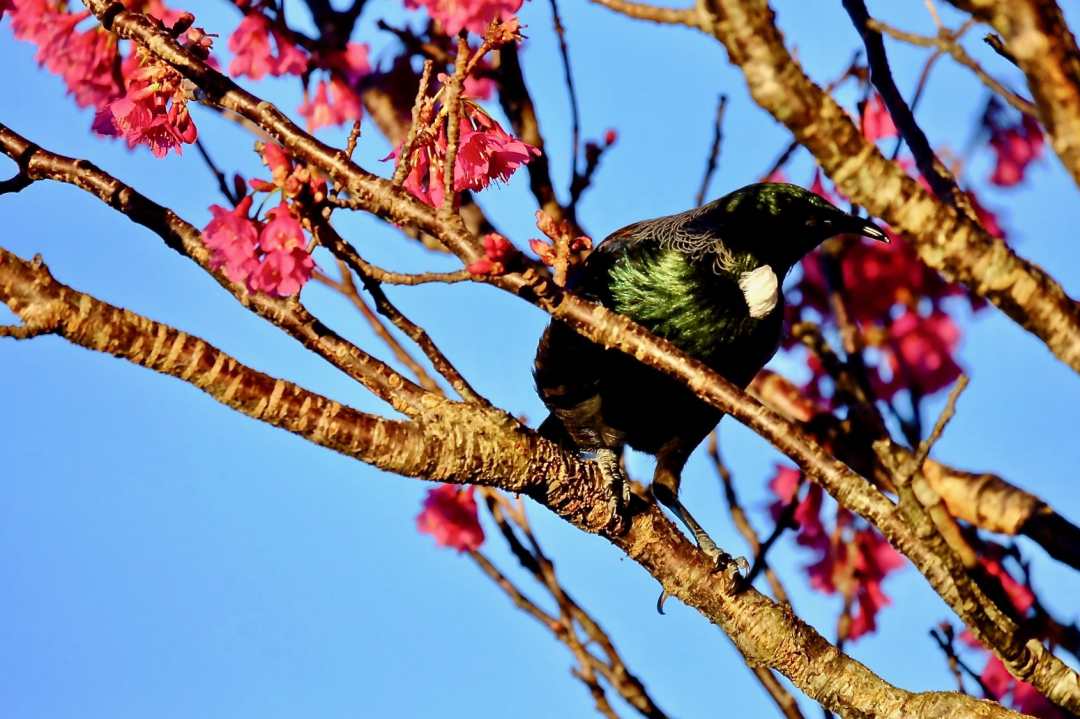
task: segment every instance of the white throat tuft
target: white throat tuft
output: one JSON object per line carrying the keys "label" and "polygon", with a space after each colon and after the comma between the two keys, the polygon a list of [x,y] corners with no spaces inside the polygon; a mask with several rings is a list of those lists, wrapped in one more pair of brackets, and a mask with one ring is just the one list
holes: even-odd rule
{"label": "white throat tuft", "polygon": [[742,273],[739,278],[738,283],[748,307],[750,316],[756,319],[764,317],[770,313],[777,305],[779,298],[779,283],[776,274],[769,265],[763,265],[755,269]]}

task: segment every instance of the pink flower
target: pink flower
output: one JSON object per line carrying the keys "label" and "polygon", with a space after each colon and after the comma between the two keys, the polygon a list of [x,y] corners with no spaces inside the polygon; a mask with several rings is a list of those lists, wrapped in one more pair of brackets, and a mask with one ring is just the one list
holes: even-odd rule
{"label": "pink flower", "polygon": [[[459,192],[467,189],[477,191],[482,190],[495,180],[505,181],[521,166],[540,154],[538,149],[508,134],[476,104],[465,101],[459,135],[459,145],[454,168],[454,189]],[[413,150],[412,164],[404,185],[414,196],[435,207],[441,206],[443,198],[443,164],[447,147],[446,131],[441,131],[435,139]],[[399,156],[399,151],[395,150],[386,159]]]}
{"label": "pink flower", "polygon": [[343,51],[336,52],[328,56],[325,63],[325,67],[339,74],[349,86],[353,86],[362,79],[371,73],[371,67],[369,57],[370,51],[369,44],[350,42]]}
{"label": "pink flower", "polygon": [[472,274],[483,275],[487,274],[494,275],[503,274],[505,270],[505,263],[513,255],[514,249],[510,242],[504,237],[497,233],[488,233],[482,237],[482,242],[485,252],[485,256],[469,264],[466,269]]}
{"label": "pink flower", "polygon": [[314,97],[305,99],[298,110],[301,116],[305,118],[308,130],[312,132],[322,127],[340,125],[348,121],[361,118],[362,108],[359,97],[352,89],[338,78],[333,78],[328,82],[322,79],[318,83]]}
{"label": "pink flower", "polygon": [[1003,567],[999,558],[992,558],[980,556],[979,561],[986,573],[996,578],[1000,583],[1003,590],[1020,614],[1025,616],[1034,603],[1035,597],[1028,587],[1014,579]]}
{"label": "pink flower", "polygon": [[270,44],[269,21],[260,13],[252,13],[245,16],[229,38],[228,45],[229,50],[234,53],[234,57],[230,63],[228,71],[232,76],[246,76],[258,81],[271,71],[274,65]]}
{"label": "pink flower", "polygon": [[463,489],[454,485],[441,485],[429,491],[417,520],[417,527],[420,532],[431,534],[438,545],[453,548],[459,551],[476,550],[483,544],[484,534],[479,522],[474,494],[474,487],[470,486]]}
{"label": "pink flower", "polygon": [[523,0],[405,0],[406,7],[413,9],[421,7],[425,7],[432,18],[439,23],[446,34],[452,36],[464,28],[478,35],[483,35],[492,19],[509,19],[521,8]]}
{"label": "pink flower", "polygon": [[264,252],[286,251],[305,247],[306,243],[301,224],[292,214],[287,204],[283,202],[268,212],[269,221],[264,225],[258,239],[260,249]]}
{"label": "pink flower", "polygon": [[925,395],[936,392],[952,384],[961,375],[961,370],[952,355],[958,344],[960,333],[952,319],[942,311],[934,309],[929,316],[922,316],[910,310],[890,325],[888,332],[887,346],[882,348],[892,373],[892,380],[876,382],[879,396],[886,399],[902,388],[911,388]]}
{"label": "pink flower", "polygon": [[249,289],[278,297],[288,297],[296,295],[310,278],[314,268],[314,262],[308,252],[302,247],[269,251],[259,263],[249,278]]}
{"label": "pink flower", "polygon": [[996,154],[996,163],[990,179],[991,183],[1004,187],[1014,186],[1023,180],[1028,165],[1042,155],[1044,139],[1037,122],[1031,117],[1024,115],[1019,126],[1001,128],[993,127],[989,143]]}
{"label": "pink flower", "polygon": [[861,128],[865,138],[872,142],[898,136],[898,131],[889,112],[882,99],[877,93],[872,93],[863,107],[861,118]]}
{"label": "pink flower", "polygon": [[[820,518],[820,514],[823,496],[820,485],[811,485],[806,495],[798,504],[792,516],[798,527],[797,541],[800,545],[824,550],[828,544],[828,535]],[[777,464],[775,474],[767,486],[778,499],[769,505],[769,511],[774,521],[778,521],[784,509],[794,500],[803,474],[797,469]]]}
{"label": "pink flower", "polygon": [[211,250],[211,267],[215,269],[224,267],[225,274],[232,282],[246,282],[251,274],[257,266],[256,250],[258,231],[255,224],[247,216],[252,204],[252,196],[247,196],[231,211],[215,204],[209,207],[214,217],[202,231],[202,239],[207,248]]}
{"label": "pink flower", "polygon": [[1015,680],[1002,663],[996,656],[990,656],[980,675],[980,678],[993,699],[1000,700],[1006,695]]}
{"label": "pink flower", "polygon": [[188,112],[180,75],[173,70],[153,60],[142,66],[138,59],[133,63],[125,63],[125,71],[131,64],[138,68],[126,73],[127,87],[125,96],[109,103],[98,111],[92,128],[99,134],[124,137],[129,148],[145,143],[156,157],[163,158],[171,148],[180,154],[182,144],[192,144],[197,136],[197,130]]}
{"label": "pink flower", "polygon": [[[229,73],[234,76],[247,76],[254,80],[260,80],[267,74],[278,76],[285,74],[299,75],[306,71],[308,64],[307,55],[290,41],[276,28],[272,28],[268,19],[259,12],[253,12],[246,15],[229,39],[228,47],[235,55],[229,66]],[[277,55],[271,52],[271,35],[277,47]]]}

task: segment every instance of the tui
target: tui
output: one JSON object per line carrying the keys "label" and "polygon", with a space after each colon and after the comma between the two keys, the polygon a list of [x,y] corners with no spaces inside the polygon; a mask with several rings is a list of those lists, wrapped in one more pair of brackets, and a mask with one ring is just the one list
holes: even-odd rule
{"label": "tui", "polygon": [[[779,347],[784,317],[782,280],[790,269],[824,240],[846,232],[888,242],[884,233],[868,221],[844,212],[809,190],[787,183],[760,183],[746,186],[703,206],[682,213],[632,224],[611,234],[570,278],[570,289],[632,319],[705,364],[744,389]],[[539,394],[551,413],[538,430],[544,437],[594,456],[619,503],[620,520],[630,497],[618,460],[625,445],[657,457],[651,492],[684,522],[702,549],[719,563],[722,553],[678,499],[681,472],[691,453],[721,419],[722,413],[695,397],[683,383],[644,365],[625,353],[596,345],[559,321],[552,321],[539,341],[534,373]]]}

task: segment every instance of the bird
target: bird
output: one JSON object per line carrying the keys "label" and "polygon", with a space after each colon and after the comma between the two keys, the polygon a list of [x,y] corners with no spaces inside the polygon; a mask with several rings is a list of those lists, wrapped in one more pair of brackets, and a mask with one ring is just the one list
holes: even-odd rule
{"label": "bird", "polygon": [[[767,182],[748,185],[701,206],[678,214],[633,223],[609,235],[567,279],[567,288],[631,319],[744,389],[780,347],[784,322],[783,279],[800,260],[826,239],[846,233],[888,243],[887,235],[871,221],[846,212],[810,190],[792,184]],[[551,321],[539,340],[533,373],[538,394],[550,413],[537,429],[541,435],[596,462],[616,501],[616,514],[625,514],[631,495],[619,461],[625,446],[656,456],[656,464],[650,488],[652,496],[675,514],[693,535],[698,547],[718,564],[726,557],[678,498],[682,471],[693,451],[721,420],[723,413],[696,397],[684,383],[645,365],[625,353],[593,343],[559,320]]]}

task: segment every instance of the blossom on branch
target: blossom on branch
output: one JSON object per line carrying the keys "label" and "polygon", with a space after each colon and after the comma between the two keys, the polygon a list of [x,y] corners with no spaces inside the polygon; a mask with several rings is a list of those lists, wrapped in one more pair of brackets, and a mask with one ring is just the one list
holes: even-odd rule
{"label": "blossom on branch", "polygon": [[452,36],[464,29],[483,36],[492,20],[509,18],[516,14],[523,4],[523,0],[405,0],[406,7],[411,9],[426,8],[430,16],[441,25],[446,34]]}
{"label": "blossom on branch", "polygon": [[180,154],[182,144],[193,144],[197,137],[197,130],[188,112],[182,77],[175,71],[150,57],[133,56],[138,64],[137,69],[124,73],[127,84],[125,95],[99,109],[92,128],[101,135],[123,137],[131,149],[143,143],[156,157],[163,158],[171,148]]}
{"label": "blossom on branch", "polygon": [[466,268],[468,272],[478,275],[500,275],[505,273],[507,263],[513,256],[515,251],[513,245],[504,237],[497,233],[488,233],[481,238],[485,253],[483,257],[469,264]]}
{"label": "blossom on branch", "polygon": [[[457,192],[467,190],[482,191],[494,180],[506,181],[518,168],[540,155],[540,150],[510,135],[480,107],[466,98],[462,98],[462,116],[459,128],[459,140],[454,171],[453,189]],[[443,171],[448,142],[444,123],[437,131],[428,133],[412,150],[410,170],[403,184],[414,196],[434,207],[442,206],[444,194]],[[398,163],[402,161],[400,147],[383,159],[397,158]]]}
{"label": "blossom on branch", "polygon": [[257,266],[256,250],[258,239],[258,227],[248,217],[254,196],[248,195],[232,211],[215,204],[209,207],[214,219],[202,230],[202,239],[207,248],[211,250],[211,267],[215,269],[223,268],[226,275],[231,281],[245,283]]}
{"label": "blossom on branch", "polygon": [[[266,75],[280,76],[287,74],[300,75],[307,70],[308,62],[307,55],[295,45],[260,12],[249,12],[244,18],[230,37],[228,43],[228,49],[235,54],[228,68],[230,74],[234,76],[246,76],[254,80],[260,80]],[[276,45],[277,53],[271,51],[271,37]]]}
{"label": "blossom on branch", "polygon": [[479,549],[484,540],[484,533],[478,519],[477,506],[474,496],[475,488],[471,486],[463,488],[455,485],[443,484],[429,491],[424,501],[422,510],[416,520],[417,528],[420,532],[431,534],[438,545],[448,547],[462,551]]}
{"label": "blossom on branch", "polygon": [[226,275],[231,281],[245,283],[250,291],[281,297],[295,296],[311,276],[315,265],[306,247],[306,239],[301,225],[284,202],[269,211],[267,223],[259,223],[247,218],[254,196],[248,195],[231,212],[215,204],[210,207],[214,219],[202,230],[203,242],[211,252],[211,266],[216,269],[223,268]]}
{"label": "blossom on branch", "polygon": [[835,530],[830,533],[820,519],[824,494],[820,485],[811,484],[804,498],[799,501],[797,494],[803,478],[799,470],[778,465],[768,487],[778,499],[768,506],[774,521],[779,521],[793,502],[797,502],[791,517],[796,524],[798,544],[814,549],[820,553],[816,561],[806,567],[811,587],[826,594],[850,593],[853,610],[847,638],[854,640],[876,630],[876,615],[891,602],[880,586],[886,576],[903,566],[905,560],[880,534],[871,528],[851,529],[853,515],[841,508],[836,509]]}

